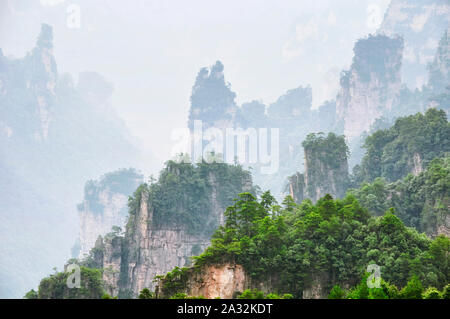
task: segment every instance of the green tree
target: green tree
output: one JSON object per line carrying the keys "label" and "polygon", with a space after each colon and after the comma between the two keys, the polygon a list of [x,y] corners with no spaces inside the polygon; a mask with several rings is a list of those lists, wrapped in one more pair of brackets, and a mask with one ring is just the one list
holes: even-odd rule
{"label": "green tree", "polygon": [[413,276],[408,282],[406,286],[400,291],[400,297],[403,299],[422,299],[423,287],[421,282],[417,276]]}
{"label": "green tree", "polygon": [[154,299],[154,295],[148,288],[144,288],[139,294],[138,298],[141,299]]}
{"label": "green tree", "polygon": [[423,299],[440,299],[442,298],[441,293],[437,289],[433,287],[430,287],[422,293],[424,294],[422,295]]}
{"label": "green tree", "polygon": [[339,285],[335,285],[330,292],[329,296],[328,294],[328,299],[345,299],[346,297],[346,293]]}

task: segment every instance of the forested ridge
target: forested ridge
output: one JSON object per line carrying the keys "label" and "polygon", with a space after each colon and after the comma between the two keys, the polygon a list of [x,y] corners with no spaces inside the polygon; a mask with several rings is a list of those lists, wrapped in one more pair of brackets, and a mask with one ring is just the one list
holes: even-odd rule
{"label": "forested ridge", "polygon": [[[210,246],[192,259],[192,266],[183,268],[176,267],[171,272],[154,278],[159,282],[157,291],[142,290],[138,298],[202,298],[202,295],[188,295],[190,280],[211,265],[242,265],[251,285],[247,290],[235,292],[234,298],[305,298],[305,291],[321,286],[319,297],[361,299],[449,298],[449,284],[450,240],[446,232],[449,212],[450,160],[448,151],[450,132],[445,112],[430,108],[425,114],[418,114],[398,119],[392,127],[374,132],[365,139],[366,154],[362,163],[345,182],[354,184],[342,198],[334,198],[328,193],[314,202],[307,197],[297,204],[291,196],[286,196],[280,204],[269,191],[262,193],[256,188],[240,194],[233,200],[233,192],[252,177],[238,165],[200,163],[195,165],[169,161],[157,180],[141,185],[130,198],[128,228],[132,231],[143,194],[147,196],[153,216],[153,228],[176,223],[194,232],[213,233]],[[90,288],[85,288],[74,295],[64,289],[65,273],[57,273],[42,280],[37,292],[29,291],[28,298],[73,298],[111,297],[103,290],[101,280],[94,279],[104,270],[88,268],[97,266],[80,262],[83,266],[82,275],[88,276]],[[330,162],[336,161],[335,152],[344,161],[349,153],[343,137],[332,134],[310,134],[303,144],[308,151],[319,155]],[[220,191],[214,196],[226,208],[224,225],[218,226],[206,218],[212,208],[209,200],[213,187]],[[380,265],[381,283],[378,289],[369,287],[367,265]],[[414,154],[420,155],[420,170],[414,169],[417,164],[410,161]]]}
{"label": "forested ridge", "polygon": [[[197,271],[206,265],[229,263],[242,265],[254,282],[271,282],[271,292],[280,296],[289,294],[296,298],[301,298],[304,289],[318,283],[317,279],[335,294],[342,287],[348,287],[345,296],[355,298],[409,298],[408,287],[419,282],[422,287],[431,287],[442,291],[448,282],[450,241],[448,237],[441,235],[431,239],[411,228],[405,226],[395,214],[395,209],[391,208],[381,216],[373,218],[352,194],[340,200],[327,195],[319,200],[315,205],[307,199],[300,205],[295,204],[290,197],[286,197],[282,205],[278,205],[268,191],[259,200],[249,193],[241,194],[235,204],[226,210],[226,224],[219,228],[214,235],[210,246],[200,255],[194,258],[195,262],[193,268],[176,269],[161,279],[163,297],[178,296],[191,272]],[[365,269],[370,264],[380,264],[383,283],[383,287],[376,291],[367,290]],[[368,294],[358,291],[362,289],[366,289]]]}

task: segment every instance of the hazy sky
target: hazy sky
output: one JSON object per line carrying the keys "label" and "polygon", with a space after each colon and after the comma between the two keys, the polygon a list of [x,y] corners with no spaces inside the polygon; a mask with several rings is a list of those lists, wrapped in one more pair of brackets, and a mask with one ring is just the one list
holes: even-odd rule
{"label": "hazy sky", "polygon": [[[198,70],[219,60],[224,63],[226,80],[230,82],[237,95],[238,104],[255,99],[270,104],[289,89],[310,84],[313,89],[313,103],[316,108],[325,100],[335,97],[340,70],[350,67],[353,45],[356,40],[376,31],[390,0],[288,0],[278,1],[236,0],[216,1],[212,0],[164,1],[132,0],[0,0],[0,45],[5,55],[21,57],[34,46],[42,22],[54,27],[54,50],[59,73],[70,72],[76,79],[78,72],[96,70],[116,86],[112,102],[147,156],[153,153],[161,163],[168,159],[171,147],[170,134],[173,128],[186,126],[191,89]],[[142,166],[146,172],[154,172],[158,168]],[[76,18],[79,11],[79,26]]]}

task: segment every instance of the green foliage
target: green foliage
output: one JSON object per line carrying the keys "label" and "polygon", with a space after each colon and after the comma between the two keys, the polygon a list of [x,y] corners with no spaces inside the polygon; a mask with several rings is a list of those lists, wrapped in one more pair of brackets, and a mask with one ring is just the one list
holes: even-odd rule
{"label": "green foliage", "polygon": [[104,294],[102,276],[102,272],[98,269],[94,269],[81,266],[80,271],[81,278],[80,282],[81,286],[80,288],[68,288],[67,284],[67,280],[70,274],[67,272],[58,272],[48,277],[41,280],[38,291],[38,299],[100,299]]}
{"label": "green foliage", "polygon": [[367,279],[367,273],[358,285],[351,289],[347,295],[339,286],[334,286],[328,297],[330,299],[343,299],[347,298],[352,299],[449,299],[449,292],[450,284],[445,285],[441,293],[436,287],[428,287],[424,292],[422,284],[418,277],[414,276],[408,281],[407,285],[400,290],[394,285],[387,282],[382,279],[381,282],[380,288],[368,288],[366,283]]}
{"label": "green foliage", "polygon": [[[249,193],[241,193],[233,206],[228,207],[225,213],[226,219],[225,224],[219,228],[213,236],[211,245],[199,256],[194,257],[194,267],[191,271],[199,269],[205,265],[231,263],[241,264],[254,282],[271,282],[274,292],[281,291],[287,292],[296,297],[301,297],[303,290],[313,285],[316,276],[326,276],[325,288],[330,290],[334,286],[353,285],[359,281],[362,273],[370,263],[380,264],[384,280],[380,288],[368,289],[366,281],[367,277],[348,293],[347,298],[369,298],[373,299],[396,298],[398,294],[398,288],[407,285],[408,278],[414,275],[426,284],[442,288],[448,281],[449,248],[448,243],[449,239],[444,236],[439,236],[432,240],[412,229],[405,226],[397,216],[394,209],[388,209],[382,217],[370,217],[367,210],[361,206],[354,196],[349,195],[341,200],[335,200],[329,195],[324,196],[314,205],[306,199],[300,206],[289,202],[288,206],[280,207],[272,197],[267,193],[259,200]],[[177,270],[174,274],[169,274],[169,282],[182,290],[188,277],[188,270],[181,273]],[[415,296],[412,288],[408,286],[402,292],[402,296]]]}
{"label": "green foliage", "polygon": [[238,299],[291,299],[293,298],[292,294],[285,294],[281,296],[275,293],[270,293],[264,294],[264,292],[260,291],[257,289],[245,289],[238,297]]}
{"label": "green foliage", "polygon": [[335,285],[330,292],[328,296],[328,299],[345,299],[346,295],[346,293],[339,285]]}
{"label": "green foliage", "polygon": [[375,178],[380,177],[392,182],[404,177],[414,170],[414,166],[419,166],[426,167],[434,158],[443,156],[445,153],[450,152],[450,128],[445,111],[429,108],[424,115],[420,113],[415,115],[399,118],[391,128],[377,131],[366,138],[364,146],[366,149],[366,153],[362,161],[361,167],[357,168],[358,175],[356,178],[357,183],[366,182],[372,182]]}
{"label": "green foliage", "polygon": [[[237,298],[240,299],[264,299],[264,293],[255,289],[247,289]],[[272,299],[276,299],[274,298],[269,298]]]}
{"label": "green foliage", "polygon": [[29,291],[25,294],[24,299],[38,299],[38,293],[33,289]]}
{"label": "green foliage", "polygon": [[223,209],[232,203],[237,194],[242,191],[244,181],[250,177],[249,172],[243,170],[241,166],[218,163],[200,163],[195,166],[187,163],[177,163],[173,161],[168,161],[165,168],[160,174],[158,181],[151,184],[142,184],[129,200],[130,215],[128,224],[134,223],[134,216],[139,209],[143,194],[148,197],[149,209],[153,214],[153,227],[161,227],[168,225],[178,225],[186,228],[191,233],[210,235],[218,227],[217,220],[211,217],[213,191],[216,195],[218,203]]}
{"label": "green foliage", "polygon": [[164,276],[155,276],[155,282],[162,283],[161,288],[161,296],[174,296],[182,292],[186,285],[188,278],[189,280],[190,268],[182,268],[176,267],[170,272],[169,272]]}
{"label": "green foliage", "polygon": [[442,292],[442,298],[445,299],[450,299],[450,284],[447,284],[444,288]]}
{"label": "green foliage", "polygon": [[431,161],[426,170],[416,176],[409,175],[404,179],[391,183],[387,183],[383,178],[378,178],[372,183],[365,183],[358,189],[352,189],[347,192],[353,195],[374,215],[380,215],[391,207],[395,208],[397,216],[408,226],[413,227],[428,234],[435,234],[439,225],[442,225],[450,212],[449,208],[450,204],[450,156],[443,158],[437,158]]}
{"label": "green foliage", "polygon": [[368,82],[371,80],[371,76],[375,75],[382,82],[389,82],[394,81],[397,73],[401,66],[400,62],[393,65],[391,60],[394,56],[394,61],[399,52],[402,52],[403,48],[403,42],[402,38],[393,38],[383,35],[369,35],[367,38],[358,40],[354,47],[354,57],[352,63],[352,68],[358,72],[359,79],[360,79],[364,82]]}
{"label": "green foliage", "polygon": [[189,296],[185,293],[176,293],[176,294],[170,297],[169,299],[205,299],[205,297],[203,296]]}
{"label": "green foliage", "polygon": [[112,297],[112,296],[106,293],[102,295],[101,299],[118,299],[117,295],[116,297]]}
{"label": "green foliage", "polygon": [[422,299],[423,287],[421,282],[417,276],[413,276],[410,281],[409,280],[407,284],[400,292],[400,298],[405,299]]}
{"label": "green foliage", "polygon": [[141,299],[154,299],[155,297],[154,295],[148,288],[144,288],[139,294],[138,298]]}
{"label": "green foliage", "polygon": [[318,155],[313,157],[318,158],[324,163],[331,168],[338,168],[342,162],[346,161],[349,155],[349,150],[346,144],[344,136],[339,136],[333,133],[329,133],[326,137],[324,133],[321,132],[317,134],[313,133],[307,135],[306,139],[303,141],[302,146],[304,147],[305,153],[314,154]]}
{"label": "green foliage", "polygon": [[[305,165],[307,168],[308,183],[306,185],[305,196],[316,200],[316,189],[319,187],[326,192],[332,193],[338,197],[343,197],[349,185],[347,161],[349,154],[349,150],[344,136],[339,136],[329,132],[327,136],[323,132],[316,134],[312,133],[307,135],[302,144],[304,148],[305,160]],[[299,176],[300,180],[296,187],[303,189],[303,177]],[[329,184],[335,184],[336,187],[333,187]],[[332,175],[333,180],[330,180],[330,175]]]}
{"label": "green foliage", "polygon": [[437,289],[433,287],[429,287],[423,294],[423,299],[440,299],[442,298],[441,294]]}

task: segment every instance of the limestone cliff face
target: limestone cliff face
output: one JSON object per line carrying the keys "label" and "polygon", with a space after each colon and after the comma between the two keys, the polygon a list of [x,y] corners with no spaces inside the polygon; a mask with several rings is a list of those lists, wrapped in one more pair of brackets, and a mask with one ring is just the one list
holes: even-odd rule
{"label": "limestone cliff face", "polygon": [[[129,202],[129,211],[125,234],[120,236],[118,228],[96,240],[95,246],[84,261],[91,267],[104,269],[103,276],[108,294],[123,297],[136,297],[143,288],[155,289],[154,276],[164,275],[176,267],[185,267],[191,264],[190,257],[199,255],[209,244],[212,232],[224,221],[224,212],[240,192],[253,191],[251,175],[239,167],[223,164],[207,164],[196,167],[189,164],[170,162],[161,173],[158,181],[149,185],[143,184],[137,188]],[[94,199],[101,198],[102,191],[98,191]],[[101,218],[91,216],[89,220],[101,220]],[[104,204],[101,211],[103,215],[106,211]],[[85,216],[96,215],[86,212]],[[92,240],[94,231],[88,237]],[[98,205],[102,201],[93,201]],[[116,212],[117,208],[109,211]],[[202,228],[198,229],[199,224]]]}
{"label": "limestone cliff face", "polygon": [[344,196],[347,189],[349,180],[348,165],[348,149],[344,137],[331,133],[326,137],[320,134],[310,134],[303,144],[305,157],[304,162],[305,171],[304,174],[297,173],[288,178],[288,189],[289,193],[295,202],[299,203],[306,198],[316,201],[325,195],[329,194],[336,198],[340,198]]}
{"label": "limestone cliff face", "polygon": [[[26,90],[28,94],[24,99],[29,99],[26,101],[35,107],[22,121],[27,121],[29,133],[36,141],[42,141],[47,139],[54,106],[56,100],[57,70],[55,59],[53,53],[53,36],[52,29],[48,24],[43,24],[35,47],[27,56],[20,60],[14,60],[6,58],[0,49],[0,98],[5,97],[4,107],[1,113],[6,112],[0,119],[0,127],[3,127],[2,133],[9,137],[15,134],[22,134],[25,132],[20,132],[19,126],[24,123],[8,123],[11,117],[8,113],[8,98],[15,95],[18,89]],[[13,103],[11,107],[17,107]],[[16,100],[15,104],[19,104]]]}
{"label": "limestone cliff face", "polygon": [[392,38],[382,35],[378,35],[359,40],[355,45],[353,61],[350,70],[343,72],[340,82],[340,89],[337,98],[336,105],[336,109],[338,120],[343,122],[345,136],[350,139],[357,137],[363,132],[369,130],[372,123],[378,118],[390,111],[395,101],[395,99],[401,87],[401,76],[400,72],[402,63],[403,40],[400,38]]}
{"label": "limestone cliff face", "polygon": [[[225,299],[234,299],[246,289],[256,289],[265,293],[270,293],[274,291],[274,281],[270,279],[266,281],[262,281],[252,280],[242,265],[231,263],[224,263],[216,265],[206,265],[198,269],[191,268],[186,271],[185,276],[181,284],[181,288],[177,293],[184,293],[189,296],[201,296],[210,299],[218,298]],[[168,298],[173,292],[164,291],[164,280],[157,285],[156,291],[159,298]]]}
{"label": "limestone cliff face", "polygon": [[128,198],[134,190],[142,181],[142,176],[135,171],[131,169],[129,170],[120,170],[104,175],[99,181],[89,181],[85,187],[85,197],[82,203],[78,206],[80,223],[80,228],[79,237],[80,245],[79,258],[85,257],[94,246],[99,235],[103,236],[110,232],[113,226],[124,227],[128,210]]}
{"label": "limestone cliff face", "polygon": [[[127,279],[121,289],[136,294],[144,288],[154,289],[154,284],[153,280],[156,275],[164,274],[177,266],[185,266],[190,264],[190,257],[204,250],[209,243],[209,238],[201,235],[189,234],[185,228],[179,226],[159,228],[155,228],[152,223],[153,215],[152,209],[149,205],[147,194],[143,194],[140,208],[126,236],[126,248],[128,255],[125,262],[126,266],[123,270]],[[221,210],[211,212],[217,219],[221,219]]]}
{"label": "limestone cliff face", "polygon": [[218,297],[222,299],[231,299],[236,296],[236,292],[242,292],[250,286],[250,281],[242,266],[240,265],[225,264],[225,265],[207,267],[202,273],[192,276],[189,280],[187,284],[186,294],[190,296],[203,296],[208,299],[213,299]]}
{"label": "limestone cliff face", "polygon": [[123,238],[112,233],[105,236],[106,237],[99,236],[91,253],[93,265],[97,268],[103,269],[102,277],[104,284],[104,288],[107,293],[113,296],[117,296],[119,292],[120,271],[122,251]]}
{"label": "limestone cliff face", "polygon": [[432,62],[441,36],[448,27],[450,22],[450,2],[441,0],[392,0],[386,12],[382,23],[377,33],[392,36],[399,35],[403,37],[404,41],[404,55],[402,71],[402,79],[411,89],[420,88],[427,82],[426,76],[428,63]]}
{"label": "limestone cliff face", "polygon": [[[120,283],[122,293],[136,296],[144,288],[155,289],[154,276],[165,274],[176,267],[185,267],[191,264],[190,257],[200,254],[210,244],[210,232],[191,232],[186,225],[175,224],[160,226],[154,221],[154,207],[148,197],[148,193],[144,191],[141,196],[139,209],[127,226],[127,231],[125,237],[124,258],[122,268],[123,276],[127,279]],[[211,190],[209,199],[211,210],[208,215],[206,223],[222,224],[224,220],[225,203],[219,200],[219,195],[223,190],[223,186],[212,170],[207,176]],[[235,195],[243,191],[250,191],[252,186],[250,175],[241,178],[240,186]],[[180,206],[181,210],[186,209]]]}
{"label": "limestone cliff face", "polygon": [[204,129],[211,127],[223,129],[228,128],[233,128],[235,116],[238,108],[235,102],[235,93],[231,91],[229,84],[225,82],[224,71],[224,65],[218,60],[214,65],[209,68],[202,68],[199,72],[192,90],[190,111],[188,124],[190,129],[193,130],[195,120],[201,120]]}
{"label": "limestone cliff face", "polygon": [[419,153],[414,153],[413,160],[412,158],[412,163],[410,163],[410,165],[412,168],[412,174],[415,176],[419,175],[422,171],[423,172],[424,167],[423,166],[423,162],[421,157]]}
{"label": "limestone cliff face", "polygon": [[324,273],[323,273],[319,275],[317,274],[312,276],[312,284],[307,288],[303,290],[302,295],[302,299],[325,299],[329,292],[329,284],[328,280],[329,278],[328,274]]}
{"label": "limestone cliff face", "polygon": [[447,214],[443,219],[443,220],[442,224],[438,226],[436,235],[444,235],[450,238],[450,214]]}
{"label": "limestone cliff face", "polygon": [[288,178],[288,192],[289,194],[296,203],[300,203],[303,201],[305,193],[305,182],[304,175],[302,174],[297,172],[297,173],[289,177]]}
{"label": "limestone cliff face", "polygon": [[[437,94],[443,93],[445,91],[446,87],[450,85],[450,26],[444,33],[439,43],[436,53],[432,62],[429,66],[429,85],[433,91]],[[449,9],[449,16],[450,14],[450,7]]]}
{"label": "limestone cliff face", "polygon": [[316,155],[305,151],[305,173],[306,197],[310,198],[311,200],[316,201],[325,194],[329,194],[336,198],[340,198],[344,196],[348,180],[348,164],[346,159],[340,162],[335,165],[331,165],[317,157]]}
{"label": "limestone cliff face", "polygon": [[[262,281],[252,279],[246,272],[242,265],[231,263],[226,263],[217,265],[206,265],[199,269],[190,268],[187,272],[187,277],[180,292],[190,296],[202,296],[208,299],[220,298],[223,299],[232,299],[237,297],[241,293],[248,289],[257,289],[265,294],[276,292],[277,281],[275,277]],[[329,291],[327,274],[313,275],[311,284],[302,291],[302,299],[318,299],[325,298]],[[171,296],[166,295],[163,287],[165,282],[160,282],[157,288],[158,297],[167,298]]]}

